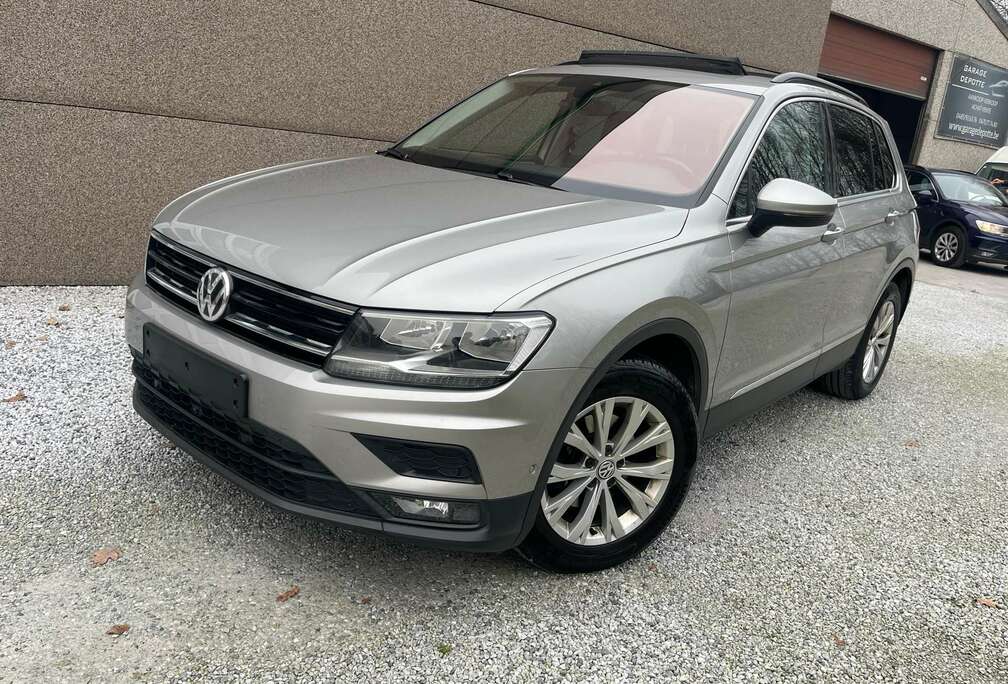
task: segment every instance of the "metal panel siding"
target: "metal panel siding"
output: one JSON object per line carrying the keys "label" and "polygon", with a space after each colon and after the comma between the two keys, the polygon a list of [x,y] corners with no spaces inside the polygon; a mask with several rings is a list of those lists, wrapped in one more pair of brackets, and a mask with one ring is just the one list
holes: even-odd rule
{"label": "metal panel siding", "polygon": [[922,99],[927,97],[938,53],[931,48],[832,14],[828,23],[819,69],[820,73],[905,94]]}

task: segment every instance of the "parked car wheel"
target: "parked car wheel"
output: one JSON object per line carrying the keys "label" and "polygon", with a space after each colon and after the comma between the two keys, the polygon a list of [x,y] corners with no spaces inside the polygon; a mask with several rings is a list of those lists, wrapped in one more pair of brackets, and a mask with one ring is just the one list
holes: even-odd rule
{"label": "parked car wheel", "polygon": [[818,379],[817,387],[826,392],[845,399],[860,399],[868,396],[875,388],[882,376],[891,354],[898,326],[902,313],[902,298],[898,285],[890,282],[874,312],[870,322],[864,332],[854,355],[842,366]]}
{"label": "parked car wheel", "polygon": [[531,563],[551,571],[568,572],[594,571],[614,566],[638,554],[663,531],[678,510],[687,490],[697,450],[696,412],[687,389],[671,372],[647,358],[620,360],[600,381],[567,430],[563,445],[550,470],[535,526],[518,550]]}
{"label": "parked car wheel", "polygon": [[935,263],[941,266],[956,268],[961,267],[965,261],[967,243],[965,234],[958,226],[948,225],[937,229],[931,245],[932,257]]}

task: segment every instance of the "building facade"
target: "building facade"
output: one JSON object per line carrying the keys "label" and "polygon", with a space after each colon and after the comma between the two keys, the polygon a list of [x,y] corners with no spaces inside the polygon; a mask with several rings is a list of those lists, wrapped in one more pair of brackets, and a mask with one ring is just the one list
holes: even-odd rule
{"label": "building facade", "polygon": [[1003,22],[987,0],[928,0],[924,2],[849,0],[737,0],[729,3],[653,0],[590,2],[583,0],[373,0],[215,3],[135,1],[32,3],[0,1],[0,284],[122,284],[140,268],[150,220],[172,197],[215,178],[288,160],[369,153],[396,140],[453,102],[508,72],[575,58],[582,48],[679,50],[739,56],[754,71],[819,73],[859,91],[889,120],[907,160],[973,170],[992,152],[990,121],[1002,127],[996,94],[966,96],[955,101],[965,107],[990,108],[980,123],[954,118],[952,138],[940,130],[946,92],[967,65],[1008,68],[1008,43]]}
{"label": "building facade", "polygon": [[1008,90],[1008,25],[989,0],[928,0],[913,2],[906,0],[833,0],[819,65],[820,74],[848,86],[862,94],[876,110],[888,119],[906,161],[929,166],[976,171],[995,149],[1008,143],[1004,136],[1008,126]]}

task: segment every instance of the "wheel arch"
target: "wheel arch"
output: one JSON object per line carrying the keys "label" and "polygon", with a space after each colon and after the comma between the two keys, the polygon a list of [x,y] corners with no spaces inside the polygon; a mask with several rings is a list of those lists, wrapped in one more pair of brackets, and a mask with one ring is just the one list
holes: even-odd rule
{"label": "wheel arch", "polygon": [[906,310],[911,294],[913,288],[915,273],[914,266],[912,260],[906,260],[899,265],[889,280],[889,282],[895,283],[899,288],[901,296],[901,317]]}
{"label": "wheel arch", "polygon": [[936,239],[942,229],[950,226],[959,229],[968,240],[969,234],[968,228],[959,220],[951,218],[947,218],[935,224],[931,230],[927,242],[927,249],[933,251],[933,246]]}
{"label": "wheel arch", "polygon": [[[565,431],[592,391],[608,370],[618,361],[638,354],[643,355],[665,366],[687,387],[693,399],[697,416],[697,436],[702,436],[707,417],[706,404],[708,394],[709,372],[707,351],[700,333],[687,321],[675,318],[663,318],[643,325],[614,345],[597,366],[576,396],[564,418],[546,456],[526,512],[521,531],[515,543],[519,545],[533,527],[538,511],[539,502],[545,487],[549,472],[564,442]],[[670,361],[676,352],[688,351],[690,355],[689,367],[693,375],[689,382],[680,377],[676,371],[654,355],[658,354],[658,350],[665,350]],[[680,357],[676,362],[681,369],[686,368]]]}
{"label": "wheel arch", "polygon": [[618,346],[619,352],[615,358],[607,359],[607,368],[620,359],[639,357],[650,359],[666,368],[681,381],[688,391],[698,415],[703,411],[707,397],[708,372],[706,351],[699,335],[687,322],[676,320],[668,320],[655,323],[637,331]]}

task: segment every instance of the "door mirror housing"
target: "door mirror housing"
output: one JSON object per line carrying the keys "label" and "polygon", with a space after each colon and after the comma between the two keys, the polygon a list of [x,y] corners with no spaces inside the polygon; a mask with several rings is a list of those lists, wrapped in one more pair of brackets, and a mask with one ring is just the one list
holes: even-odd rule
{"label": "door mirror housing", "polygon": [[753,236],[758,237],[774,226],[810,227],[827,224],[833,217],[837,208],[836,199],[812,186],[792,179],[778,178],[767,183],[757,195],[756,210],[747,227]]}
{"label": "door mirror housing", "polygon": [[924,205],[931,204],[937,202],[933,194],[930,190],[921,190],[914,194],[915,199],[919,205]]}

